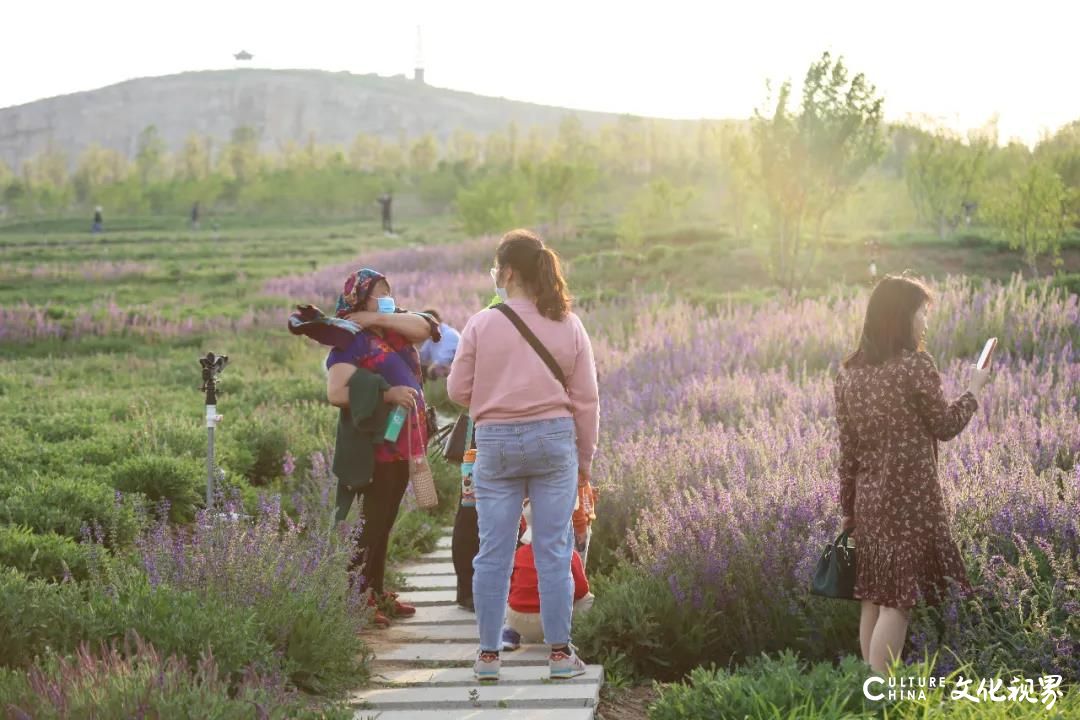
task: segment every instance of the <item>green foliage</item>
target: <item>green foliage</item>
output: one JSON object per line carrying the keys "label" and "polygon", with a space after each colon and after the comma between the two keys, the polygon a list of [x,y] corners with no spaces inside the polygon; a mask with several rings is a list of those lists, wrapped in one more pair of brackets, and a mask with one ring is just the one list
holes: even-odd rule
{"label": "green foliage", "polygon": [[457,211],[467,234],[474,235],[500,233],[516,227],[529,226],[536,217],[535,200],[530,183],[518,173],[507,174],[499,173],[486,176],[475,181],[469,186],[458,191],[456,201]]}
{"label": "green foliage", "polygon": [[1070,196],[1060,178],[1052,168],[1036,161],[1030,163],[1025,172],[1014,182],[1000,188],[988,213],[994,225],[998,228],[1010,247],[1021,250],[1033,275],[1038,275],[1038,260],[1048,254],[1056,267],[1059,263],[1062,238],[1073,221],[1069,204]]}
{"label": "green foliage", "polygon": [[289,439],[284,420],[279,415],[266,412],[257,412],[237,422],[231,430],[236,441],[231,447],[231,451],[222,462],[232,471],[245,477],[254,485],[264,485],[282,476],[284,455],[289,448]]}
{"label": "green foliage", "polygon": [[52,533],[35,533],[30,528],[13,525],[0,525],[0,566],[9,566],[24,572],[28,577],[59,581],[68,576],[76,580],[85,580],[88,574],[87,549],[70,538]]}
{"label": "green foliage", "polygon": [[117,498],[114,490],[106,485],[72,476],[62,477],[30,477],[18,483],[0,484],[0,522],[27,526],[39,532],[53,532],[73,538],[82,537],[84,527],[100,527],[111,545],[124,545],[134,537],[137,528],[135,508],[137,498]]}
{"label": "green foliage", "polygon": [[936,230],[942,239],[960,223],[963,212],[963,203],[973,201],[973,188],[978,181],[986,158],[996,140],[994,136],[980,138],[973,135],[967,145],[943,133],[921,135],[914,150],[908,156],[905,174],[909,195],[922,221]]}
{"label": "green foliage", "polygon": [[652,236],[676,225],[682,218],[688,205],[694,197],[693,188],[675,187],[667,178],[658,178],[639,191],[618,223],[619,246],[630,251],[641,248],[646,236]]}
{"label": "green foliage", "polygon": [[348,709],[339,705],[318,707],[293,694],[286,693],[277,678],[250,677],[236,688],[221,678],[215,658],[207,655],[194,668],[177,656],[166,657],[133,633],[122,643],[101,644],[93,651],[89,645],[81,646],[74,657],[50,653],[29,673],[21,674],[5,671],[0,678],[0,706],[7,708],[9,717],[29,717],[52,720],[88,717],[191,717],[194,711],[201,717],[223,720],[247,720],[254,712],[266,720],[289,718],[330,718],[342,720],[353,716]]}
{"label": "green foliage", "polygon": [[169,518],[176,522],[187,522],[191,520],[200,501],[199,490],[203,481],[200,475],[200,467],[193,461],[168,456],[148,455],[129,458],[115,468],[113,478],[114,486],[121,491],[142,493],[154,504],[166,499],[169,504]]}
{"label": "green foliage", "polygon": [[86,587],[70,583],[54,584],[27,578],[13,569],[0,573],[0,636],[5,637],[5,652],[0,657],[0,663],[9,667],[25,667],[34,662],[35,657],[51,648],[59,652],[71,652],[82,642],[94,643],[122,637],[132,629],[164,653],[180,655],[193,665],[211,648],[224,677],[238,681],[247,666],[265,670],[275,666],[273,650],[253,612],[230,606],[218,600],[164,587],[151,588],[145,577],[128,576],[116,592],[110,592],[94,585]]}
{"label": "green foliage", "polygon": [[[771,115],[755,114],[753,129],[759,164],[759,180],[773,225],[769,253],[770,269],[775,281],[788,288],[802,284],[804,275],[812,266],[820,245],[824,221],[884,151],[881,133],[884,101],[861,73],[851,78],[841,57],[834,62],[829,52],[825,54],[808,69],[803,85],[800,112],[794,115],[788,107],[791,91],[789,82],[781,86]],[[814,227],[809,248],[805,244],[804,225]]]}
{"label": "green foliage", "polygon": [[837,668],[829,663],[818,663],[808,667],[793,653],[784,651],[775,657],[763,656],[754,659],[738,669],[694,668],[686,681],[667,686],[649,712],[649,720],[684,720],[726,717],[735,718],[827,718],[831,719],[863,717],[864,707],[862,684],[869,669],[855,658],[848,655]]}
{"label": "green foliage", "polygon": [[618,567],[610,576],[591,576],[590,581],[596,599],[590,612],[582,616],[575,625],[573,635],[582,655],[611,668],[613,672],[632,677],[672,680],[683,676],[699,663],[714,644],[721,618],[714,618],[680,605],[663,579],[629,566]]}

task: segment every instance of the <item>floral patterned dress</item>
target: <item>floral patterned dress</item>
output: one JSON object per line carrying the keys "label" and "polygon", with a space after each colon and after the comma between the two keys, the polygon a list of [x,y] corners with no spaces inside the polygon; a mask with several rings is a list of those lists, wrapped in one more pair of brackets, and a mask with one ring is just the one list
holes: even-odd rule
{"label": "floral patterned dress", "polygon": [[951,577],[963,591],[971,591],[962,559],[950,533],[937,473],[937,441],[946,441],[961,433],[977,408],[976,398],[968,391],[950,404],[944,399],[940,376],[932,357],[926,352],[904,351],[899,357],[876,366],[855,366],[841,370],[835,381],[836,415],[840,433],[840,499],[844,516],[854,516],[857,563],[854,597],[884,606],[906,609],[915,606],[920,598],[932,606],[944,601]]}

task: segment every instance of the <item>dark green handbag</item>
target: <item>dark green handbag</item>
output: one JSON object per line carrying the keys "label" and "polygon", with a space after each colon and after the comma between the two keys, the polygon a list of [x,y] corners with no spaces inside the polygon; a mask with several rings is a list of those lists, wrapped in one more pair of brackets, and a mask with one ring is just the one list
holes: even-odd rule
{"label": "dark green handbag", "polygon": [[856,570],[856,561],[855,546],[848,543],[851,528],[842,532],[833,543],[828,543],[818,563],[810,588],[811,594],[838,599],[854,599],[854,590]]}

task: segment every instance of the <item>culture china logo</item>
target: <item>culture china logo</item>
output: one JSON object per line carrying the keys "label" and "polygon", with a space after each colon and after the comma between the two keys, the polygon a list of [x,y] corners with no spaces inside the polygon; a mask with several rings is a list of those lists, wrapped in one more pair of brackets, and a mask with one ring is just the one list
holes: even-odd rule
{"label": "culture china logo", "polygon": [[939,692],[952,701],[980,704],[985,703],[1023,703],[1031,705],[1041,705],[1047,710],[1051,710],[1062,695],[1062,675],[1046,675],[1036,679],[1014,676],[1007,685],[1003,679],[991,678],[968,679],[961,675],[953,679],[942,677],[916,677],[894,676],[887,678],[871,675],[863,684],[863,695],[872,701],[900,702],[906,700],[924,700],[929,694]]}

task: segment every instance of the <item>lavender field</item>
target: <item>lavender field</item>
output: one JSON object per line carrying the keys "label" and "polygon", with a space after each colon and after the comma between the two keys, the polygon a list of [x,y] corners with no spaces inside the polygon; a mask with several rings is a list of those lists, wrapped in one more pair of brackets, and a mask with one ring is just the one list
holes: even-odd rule
{"label": "lavender field", "polygon": [[[11,667],[36,667],[38,685],[18,691],[24,707],[44,707],[47,685],[67,676],[74,685],[67,702],[86,701],[88,686],[126,672],[147,682],[164,671],[178,687],[199,685],[172,657],[225,678],[218,695],[270,698],[345,686],[367,659],[360,639],[326,652],[339,627],[362,628],[367,617],[342,580],[347,555],[325,529],[333,416],[322,402],[321,348],[287,334],[284,319],[293,303],[314,303],[329,311],[344,273],[360,265],[374,267],[389,275],[399,306],[436,309],[457,328],[491,299],[490,267],[496,238],[484,237],[462,243],[355,251],[310,271],[285,264],[230,268],[247,283],[221,314],[187,315],[190,287],[181,283],[141,307],[106,298],[57,312],[51,299],[6,305],[0,316],[0,346],[12,352],[0,367],[0,401],[5,409],[0,454],[0,549],[16,570],[0,579],[10,612],[0,611],[0,625],[19,641]],[[602,402],[601,446],[593,476],[601,494],[589,567],[598,598],[594,610],[574,630],[583,654],[617,678],[678,680],[699,666],[741,664],[765,653],[795,652],[802,660],[828,664],[857,655],[857,604],[811,598],[806,585],[821,548],[840,528],[831,379],[841,359],[856,343],[868,289],[838,286],[823,296],[796,298],[778,294],[754,303],[730,301],[703,307],[666,292],[588,301],[578,307],[596,347]],[[977,592],[974,597],[915,612],[907,648],[910,663],[930,658],[936,672],[1059,674],[1072,683],[1080,676],[1080,300],[1047,282],[1015,278],[1004,284],[954,276],[935,282],[928,340],[949,394],[957,395],[986,336],[1000,337],[996,372],[967,431],[941,448],[941,478],[954,532]],[[230,353],[219,460],[230,477],[235,512],[251,516],[250,526],[223,523],[200,507],[200,460],[204,448],[192,354],[209,347]],[[119,260],[99,265],[39,264],[5,270],[12,282],[62,281],[76,294],[80,283],[125,282],[155,268]],[[455,504],[452,471],[441,467],[445,493],[437,516],[407,511],[394,538],[399,557],[423,547]],[[15,348],[46,339],[57,352],[34,356],[36,378],[30,383]],[[33,665],[43,644],[84,655],[80,665]],[[190,624],[168,633],[154,597],[191,614]],[[578,268],[568,256],[571,289],[602,281],[594,267]],[[195,608],[210,603],[232,634],[195,621]],[[79,348],[115,341],[126,355],[84,354]],[[119,638],[139,627],[127,651],[92,644]],[[213,671],[196,663],[206,648],[214,648]],[[38,608],[31,628],[20,602]],[[350,652],[359,664],[343,673]],[[16,674],[0,675],[0,692]]]}
{"label": "lavender field", "polygon": [[[839,532],[837,453],[831,381],[840,360],[856,343],[868,294],[865,290],[837,290],[829,296],[799,300],[779,298],[757,306],[735,304],[712,311],[660,296],[634,297],[580,308],[597,350],[602,406],[601,449],[595,472],[601,495],[593,564],[630,584],[660,580],[655,608],[640,593],[634,607],[621,607],[617,582],[581,633],[586,648],[654,676],[677,677],[695,665],[791,648],[810,658],[829,659],[857,651],[856,604],[822,601],[806,594],[807,583],[823,544]],[[1009,669],[1061,674],[1075,682],[1080,670],[1080,301],[1045,282],[1028,283],[1017,276],[1004,285],[956,277],[937,282],[927,341],[943,375],[947,395],[958,396],[985,337],[1000,337],[995,374],[967,431],[941,448],[940,475],[954,532],[978,591],[975,598],[916,613],[908,646],[909,661],[933,655],[942,673],[966,663],[986,673]],[[493,238],[460,246],[375,253],[360,259],[389,274],[402,304],[437,308],[458,326],[491,294],[485,272]],[[267,282],[266,292],[330,304],[333,282],[349,265]],[[618,614],[643,621],[623,637],[605,621]]]}

